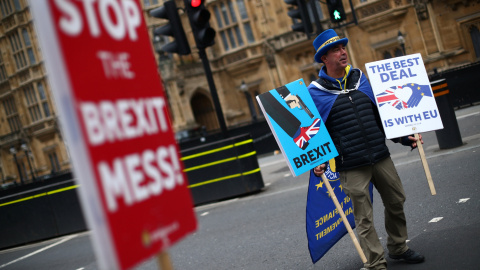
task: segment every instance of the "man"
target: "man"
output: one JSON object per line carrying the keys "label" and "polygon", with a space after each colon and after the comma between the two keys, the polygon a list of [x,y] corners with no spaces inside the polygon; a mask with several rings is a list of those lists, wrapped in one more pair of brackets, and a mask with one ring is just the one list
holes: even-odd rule
{"label": "man", "polygon": [[[339,155],[335,160],[337,170],[340,174],[340,179],[343,189],[352,200],[357,233],[361,247],[367,258],[366,269],[387,269],[387,263],[384,256],[384,250],[378,238],[373,222],[373,213],[369,190],[370,181],[380,193],[385,209],[385,226],[388,236],[387,245],[390,259],[403,260],[409,263],[419,263],[424,261],[424,257],[406,246],[407,234],[406,222],[403,206],[405,199],[403,187],[393,163],[387,146],[385,142],[385,136],[371,87],[365,75],[358,69],[352,68],[348,63],[348,55],[345,47],[348,42],[347,38],[340,38],[333,29],[329,29],[320,34],[313,42],[316,52],[315,61],[324,64],[319,74],[320,78],[309,85],[308,89],[332,138]],[[416,148],[417,142],[413,135],[392,140]],[[325,170],[324,164],[314,168],[315,175],[320,176]],[[420,142],[423,143],[420,135]]]}

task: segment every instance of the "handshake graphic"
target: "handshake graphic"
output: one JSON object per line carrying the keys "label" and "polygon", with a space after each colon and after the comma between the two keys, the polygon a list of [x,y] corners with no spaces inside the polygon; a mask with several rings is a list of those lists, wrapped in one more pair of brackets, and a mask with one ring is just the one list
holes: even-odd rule
{"label": "handshake graphic", "polygon": [[433,96],[431,91],[429,85],[421,85],[413,83],[409,83],[402,86],[393,86],[381,93],[376,95],[380,108],[384,105],[390,105],[399,110],[410,108],[417,107],[420,102],[424,96],[432,97]]}

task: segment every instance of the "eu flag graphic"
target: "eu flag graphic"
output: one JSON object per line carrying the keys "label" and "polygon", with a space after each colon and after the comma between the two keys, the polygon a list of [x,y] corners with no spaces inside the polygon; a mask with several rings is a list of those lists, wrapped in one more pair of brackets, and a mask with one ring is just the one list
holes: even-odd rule
{"label": "eu flag graphic", "polygon": [[376,95],[377,101],[380,107],[385,105],[389,105],[399,110],[417,107],[424,96],[431,97],[433,96],[429,85],[421,85],[414,83],[408,83],[401,86],[393,86],[383,92]]}
{"label": "eu flag graphic", "polygon": [[[310,175],[306,211],[306,229],[308,241],[308,246],[312,262],[315,263],[323,257],[328,251],[332,247],[348,232],[340,215],[337,210],[328,191],[321,178],[314,175],[313,170],[311,170]],[[329,182],[352,228],[355,228],[352,202],[348,196],[344,193],[343,188],[340,182],[340,175],[335,168],[335,159],[331,159],[328,163],[325,175]],[[373,185],[370,183],[370,197],[373,198]]]}

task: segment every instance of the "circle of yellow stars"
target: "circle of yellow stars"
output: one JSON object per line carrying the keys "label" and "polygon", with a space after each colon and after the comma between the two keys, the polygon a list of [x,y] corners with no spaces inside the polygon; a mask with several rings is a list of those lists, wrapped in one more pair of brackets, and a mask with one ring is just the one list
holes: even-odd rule
{"label": "circle of yellow stars", "polygon": [[[322,180],[320,180],[319,184],[314,185],[317,187],[317,192],[319,188],[323,188],[323,184],[324,184]],[[340,188],[343,193],[343,186],[340,184],[338,187]],[[340,179],[335,179],[337,180],[327,180],[330,182],[340,181],[338,180]],[[330,198],[331,196],[331,195],[329,191],[325,192],[327,193]],[[335,188],[337,187],[332,187],[332,190],[335,191]]]}

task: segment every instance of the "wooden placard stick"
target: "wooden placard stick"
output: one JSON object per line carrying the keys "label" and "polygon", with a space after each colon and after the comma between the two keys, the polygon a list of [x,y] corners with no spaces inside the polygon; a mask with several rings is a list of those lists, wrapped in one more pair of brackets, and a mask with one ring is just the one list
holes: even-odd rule
{"label": "wooden placard stick", "polygon": [[418,132],[414,134],[416,141],[417,139],[417,146],[419,150],[420,157],[423,165],[426,176],[430,189],[432,195],[436,195],[436,193],[434,185],[431,174],[429,168],[424,151],[422,143],[420,141]]}
{"label": "wooden placard stick", "polygon": [[358,253],[363,263],[367,262],[366,256],[361,248],[359,243],[348,221],[340,204],[339,203],[337,198],[328,180],[324,174],[321,175],[323,181],[326,186],[333,201],[344,223]]}
{"label": "wooden placard stick", "polygon": [[157,255],[157,259],[159,267],[159,270],[172,270],[174,269],[169,255],[167,251],[163,251]]}

